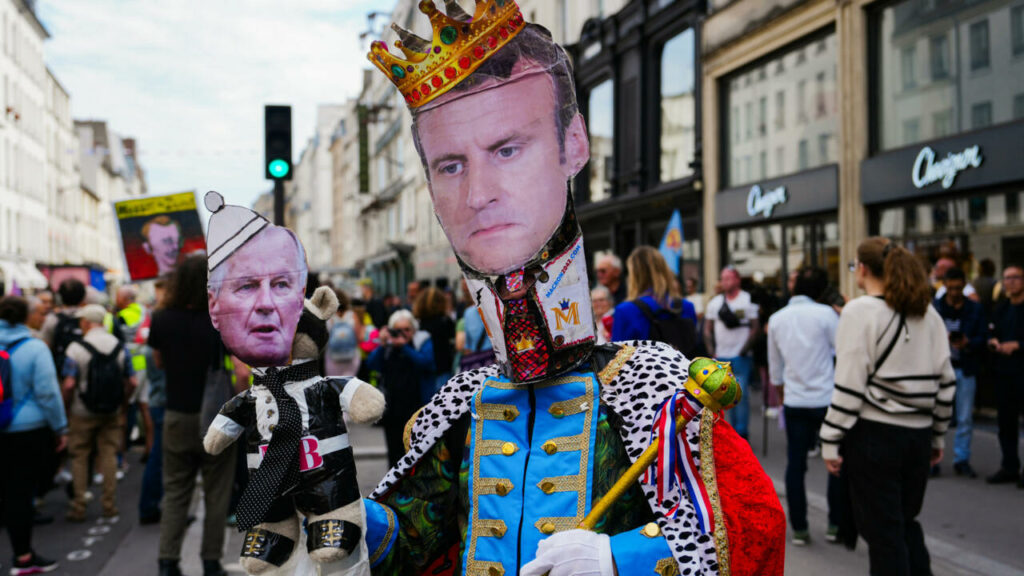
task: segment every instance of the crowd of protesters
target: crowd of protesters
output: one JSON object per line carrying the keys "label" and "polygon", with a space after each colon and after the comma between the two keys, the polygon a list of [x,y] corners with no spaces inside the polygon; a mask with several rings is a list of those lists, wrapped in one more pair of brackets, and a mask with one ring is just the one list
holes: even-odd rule
{"label": "crowd of protesters", "polygon": [[[638,246],[625,261],[607,253],[594,260],[595,282],[591,292],[598,342],[658,339],[692,356],[708,355],[730,363],[744,390],[744,401],[727,416],[740,436],[748,437],[750,392],[756,383],[764,391],[767,417],[778,407],[788,446],[785,480],[793,544],[810,544],[805,481],[809,454],[821,453],[828,471],[826,540],[849,543],[861,534],[867,542],[872,566],[900,566],[898,573],[928,573],[929,557],[917,519],[929,477],[939,475],[946,427],[954,426],[953,472],[970,479],[977,476],[971,461],[974,403],[980,380],[990,383],[995,391],[1002,461],[987,482],[1024,484],[1018,452],[1019,424],[1024,401],[1024,268],[1010,263],[999,274],[987,259],[970,281],[956,255],[944,254],[928,266],[904,248],[881,237],[863,242],[849,268],[864,296],[846,302],[822,268],[802,267],[790,273],[784,296],[741,277],[737,268],[723,268],[713,289],[700,294],[696,277],[681,281],[654,247]],[[140,524],[160,524],[160,571],[163,576],[176,576],[191,498],[200,479],[206,512],[201,556],[206,576],[220,576],[224,531],[246,479],[244,461],[231,449],[214,458],[202,450],[199,422],[204,383],[211,365],[229,371],[238,390],[249,384],[248,368],[226,353],[207,311],[205,257],[192,255],[156,284],[144,300],[132,285],[117,289],[111,304],[103,294],[71,278],[51,292],[0,299],[0,361],[6,359],[11,374],[3,382],[15,408],[0,436],[0,456],[7,462],[30,462],[25,474],[0,474],[0,503],[14,552],[12,575],[51,569],[57,564],[34,551],[31,526],[47,519],[34,505],[57,481],[67,484],[67,520],[77,522],[90,518],[91,484],[103,485],[98,500],[100,516],[117,517],[117,482],[127,469],[130,444],[142,444],[144,469],[138,512]],[[336,288],[341,306],[328,322],[329,340],[322,363],[325,375],[359,376],[384,390],[389,406],[382,420],[391,465],[404,454],[403,433],[408,421],[452,375],[495,361],[484,323],[464,284],[456,291],[422,282],[408,283],[405,298],[390,293],[380,297],[367,279],[355,293]],[[117,381],[102,398],[90,379]]]}

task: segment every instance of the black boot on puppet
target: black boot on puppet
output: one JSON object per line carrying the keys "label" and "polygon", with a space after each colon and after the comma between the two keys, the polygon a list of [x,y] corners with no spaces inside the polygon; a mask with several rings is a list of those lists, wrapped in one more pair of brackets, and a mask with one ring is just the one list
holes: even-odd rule
{"label": "black boot on puppet", "polygon": [[342,561],[343,568],[357,568],[356,573],[369,571],[364,538],[365,516],[343,412],[355,423],[375,422],[385,410],[381,392],[355,378],[324,378],[318,371],[318,358],[329,340],[325,322],[337,311],[338,299],[330,288],[319,288],[310,300],[302,300],[306,275],[305,254],[297,238],[289,230],[273,226],[257,214],[239,206],[227,206],[216,192],[207,194],[206,206],[213,213],[208,230],[210,273],[208,292],[211,319],[230,352],[253,367],[254,385],[225,403],[204,437],[204,448],[211,454],[220,454],[245,432],[251,480],[238,505],[238,527],[245,532],[241,564],[248,574],[293,573],[306,559],[291,557],[301,536],[299,514],[305,516],[308,555],[316,563]]}

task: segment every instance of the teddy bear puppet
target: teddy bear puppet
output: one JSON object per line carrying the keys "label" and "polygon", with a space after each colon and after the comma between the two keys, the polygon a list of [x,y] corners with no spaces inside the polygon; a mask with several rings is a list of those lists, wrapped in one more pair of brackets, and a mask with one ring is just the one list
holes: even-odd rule
{"label": "teddy bear puppet", "polygon": [[300,536],[299,512],[306,517],[307,547],[310,558],[317,563],[335,562],[351,556],[356,548],[362,545],[365,517],[356,477],[356,470],[343,415],[358,423],[375,422],[384,412],[384,397],[377,389],[355,378],[320,377],[316,362],[329,340],[326,322],[338,309],[338,299],[329,287],[319,287],[305,304],[293,340],[291,365],[282,368],[254,369],[257,383],[225,404],[204,437],[204,449],[211,454],[219,454],[244,433],[246,437],[250,484],[239,505],[240,512],[269,495],[260,492],[256,479],[261,473],[260,467],[271,451],[280,450],[281,444],[274,442],[274,430],[278,423],[278,403],[273,394],[261,381],[261,376],[276,370],[288,395],[296,400],[301,412],[302,428],[297,454],[284,455],[290,469],[285,481],[270,496],[273,500],[258,524],[247,528],[240,560],[242,567],[250,574],[272,573],[283,566],[292,555]]}

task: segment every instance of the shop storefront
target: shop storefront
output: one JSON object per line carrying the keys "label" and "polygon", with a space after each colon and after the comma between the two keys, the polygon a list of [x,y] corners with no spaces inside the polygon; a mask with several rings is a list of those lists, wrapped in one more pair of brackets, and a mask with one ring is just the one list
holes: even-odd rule
{"label": "shop storefront", "polygon": [[778,297],[788,296],[786,280],[790,271],[806,266],[814,265],[827,270],[832,283],[837,285],[839,272],[838,195],[838,168],[833,164],[791,175],[724,190],[716,196],[716,223],[720,232],[725,264],[734,266],[743,278],[751,281]]}
{"label": "shop storefront", "polygon": [[[861,197],[868,214],[868,233],[886,236],[904,244],[930,266],[940,257],[951,257],[968,272],[969,280],[982,285],[976,277],[984,260],[991,260],[998,274],[1007,263],[1024,262],[1024,3],[1017,0],[933,3],[917,0],[883,3],[869,11],[869,157],[861,163]],[[977,406],[990,407],[994,404],[993,382],[982,373],[977,392]]]}
{"label": "shop storefront", "polygon": [[870,144],[872,155],[861,164],[862,201],[868,209],[869,233],[895,238],[932,264],[940,256],[952,255],[973,275],[982,259],[992,259],[998,270],[1008,262],[1024,262],[1024,3],[1018,1],[954,2],[937,9],[917,0],[886,4],[871,13],[869,51],[874,75],[870,78],[871,116]]}
{"label": "shop storefront", "polygon": [[681,277],[702,279],[702,242],[703,228],[700,162],[699,25],[704,4],[691,0],[655,2],[632,0],[614,14],[586,21],[579,44],[572,46],[579,105],[587,120],[591,154],[589,163],[573,182],[576,210],[592,260],[604,251],[614,253],[624,261],[638,245],[659,245],[674,210],[679,210],[683,219],[683,262]]}
{"label": "shop storefront", "polygon": [[1024,120],[992,128],[921,144],[878,155],[867,160],[862,164],[863,199],[869,210],[870,232],[897,239],[931,264],[941,255],[952,255],[971,272],[976,272],[976,264],[984,259],[992,259],[998,271],[1009,262],[1024,262]]}
{"label": "shop storefront", "polygon": [[833,25],[825,26],[718,79],[720,130],[718,171],[723,188],[714,196],[716,225],[718,229],[721,264],[734,266],[743,278],[778,296],[785,295],[788,272],[809,264],[825,268],[834,284],[839,280],[839,246],[838,111],[836,94],[838,42]]}

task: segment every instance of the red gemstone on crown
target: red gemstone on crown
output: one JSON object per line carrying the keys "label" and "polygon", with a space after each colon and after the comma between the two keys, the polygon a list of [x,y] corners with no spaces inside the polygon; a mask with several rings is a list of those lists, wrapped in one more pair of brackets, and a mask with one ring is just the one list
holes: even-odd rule
{"label": "red gemstone on crown", "polygon": [[471,60],[467,57],[462,57],[459,61],[459,66],[464,69],[468,69],[469,68],[471,64]]}
{"label": "red gemstone on crown", "polygon": [[421,96],[419,91],[415,89],[414,89],[411,94],[412,98],[416,101],[420,100]]}
{"label": "red gemstone on crown", "polygon": [[453,79],[456,77],[457,73],[456,69],[452,67],[448,67],[445,71],[445,76],[449,79]]}
{"label": "red gemstone on crown", "polygon": [[474,49],[474,55],[478,60],[483,58],[485,55],[485,50],[483,46],[482,46],[477,45]]}
{"label": "red gemstone on crown", "polygon": [[503,28],[499,29],[499,34],[503,37],[501,38],[506,39],[509,37],[509,33],[507,29]]}
{"label": "red gemstone on crown", "polygon": [[431,79],[431,82],[435,88],[442,86],[443,82],[443,81],[440,77],[436,76]]}
{"label": "red gemstone on crown", "polygon": [[431,92],[431,88],[428,84],[424,83],[420,88],[421,91],[424,96],[428,96]]}
{"label": "red gemstone on crown", "polygon": [[496,47],[498,43],[498,39],[494,36],[490,36],[487,41],[488,45],[492,49]]}

